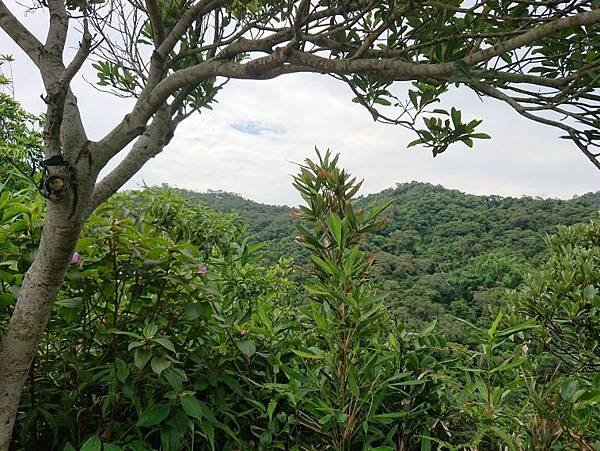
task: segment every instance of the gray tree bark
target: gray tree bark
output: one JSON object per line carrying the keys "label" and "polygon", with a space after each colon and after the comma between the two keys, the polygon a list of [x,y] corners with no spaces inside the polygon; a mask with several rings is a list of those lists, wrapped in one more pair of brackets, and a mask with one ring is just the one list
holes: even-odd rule
{"label": "gray tree bark", "polygon": [[[136,141],[127,157],[95,187],[98,165],[88,163],[83,157],[73,170],[78,185],[69,184],[64,198],[57,201],[49,201],[40,244],[33,263],[26,274],[9,324],[0,345],[0,451],[8,451],[22,391],[38,345],[46,328],[56,296],[63,282],[85,220],[99,205],[113,194],[139,170],[145,162],[159,153],[169,141],[178,122],[177,118],[171,118],[170,109],[165,107],[159,110],[152,122]],[[84,152],[96,153],[94,145],[87,145],[79,140],[71,140],[78,150],[77,154]],[[73,175],[65,173],[66,180]]]}
{"label": "gray tree bark", "polygon": [[45,330],[57,292],[62,284],[74,250],[82,225],[69,219],[69,211],[65,211],[65,206],[50,204],[44,224],[40,245],[33,263],[25,275],[16,306],[0,347],[0,451],[8,450],[22,390],[39,342]]}

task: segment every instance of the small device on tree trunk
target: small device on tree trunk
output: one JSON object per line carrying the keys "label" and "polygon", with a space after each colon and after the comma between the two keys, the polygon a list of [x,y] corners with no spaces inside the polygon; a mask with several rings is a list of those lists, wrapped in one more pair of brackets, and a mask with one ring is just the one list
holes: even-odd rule
{"label": "small device on tree trunk", "polygon": [[61,166],[66,167],[67,165],[62,155],[55,155],[47,159],[43,160],[44,175],[43,173],[41,190],[44,196],[52,200],[57,200],[63,197],[66,187],[66,183],[63,177],[56,175],[50,175],[48,168],[50,167]]}

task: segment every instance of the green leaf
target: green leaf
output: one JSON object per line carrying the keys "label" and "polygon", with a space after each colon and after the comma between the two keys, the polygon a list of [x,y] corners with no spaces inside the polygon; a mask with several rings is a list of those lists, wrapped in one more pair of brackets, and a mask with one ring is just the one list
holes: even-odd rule
{"label": "green leaf", "polygon": [[103,451],[122,451],[123,449],[123,448],[113,444],[105,443],[107,444],[103,444]]}
{"label": "green leaf", "polygon": [[116,374],[117,378],[120,382],[125,382],[128,374],[126,361],[125,363],[121,358],[116,358],[115,361]]}
{"label": "green leaf", "polygon": [[118,335],[123,335],[138,339],[142,339],[142,337],[137,334],[129,332],[117,330],[109,330],[109,332]]}
{"label": "green leaf", "polygon": [[506,329],[500,331],[495,335],[499,339],[506,338],[521,332],[537,328],[539,326],[531,322],[525,322],[527,323],[522,323]]}
{"label": "green leaf", "polygon": [[315,255],[310,254],[310,257],[311,261],[319,268],[324,272],[331,275],[335,275],[340,271],[336,271],[336,268],[337,269],[334,264],[328,261],[326,261]]}
{"label": "green leaf", "polygon": [[312,301],[311,304],[311,310],[313,319],[320,330],[325,331],[329,329],[328,324],[325,318],[321,313],[321,306],[319,303]]}
{"label": "green leaf", "polygon": [[435,319],[431,321],[420,333],[421,336],[426,336],[430,334],[434,331],[437,325],[437,319]]}
{"label": "green leaf", "polygon": [[134,353],[134,363],[137,368],[141,371],[146,365],[152,356],[152,354],[149,350],[141,349],[137,349]]}
{"label": "green leaf", "polygon": [[267,409],[267,414],[271,422],[272,418],[274,412],[277,405],[277,400],[273,398],[273,399],[270,400]]}
{"label": "green leaf", "polygon": [[510,64],[512,61],[510,53],[506,52],[505,53],[501,53],[499,56],[507,63]]}
{"label": "green leaf", "polygon": [[0,293],[0,306],[9,305],[13,304],[16,298],[11,294],[7,293]]}
{"label": "green leaf", "polygon": [[389,100],[379,97],[375,99],[374,102],[375,103],[386,106],[390,106],[391,104],[391,102]]}
{"label": "green leaf", "polygon": [[341,222],[337,214],[330,212],[327,217],[327,223],[331,232],[335,239],[340,249],[343,245],[342,240],[342,227]]}
{"label": "green leaf", "polygon": [[248,358],[252,357],[256,352],[256,345],[254,341],[252,340],[247,340],[245,341],[241,341],[236,343],[237,346],[242,353]]}
{"label": "green leaf", "polygon": [[143,331],[143,335],[148,338],[152,338],[156,334],[158,330],[158,326],[154,324],[149,324],[144,327]]}
{"label": "green leaf", "polygon": [[101,451],[102,443],[97,433],[86,440],[80,449],[80,451]]}
{"label": "green leaf", "polygon": [[424,139],[420,138],[415,140],[414,140],[410,142],[407,146],[407,148],[409,148],[423,143],[426,142]]}
{"label": "green leaf", "polygon": [[137,427],[150,427],[160,423],[166,419],[169,415],[171,410],[171,406],[167,404],[155,404],[146,408],[140,416],[137,423]]}
{"label": "green leaf", "polygon": [[131,350],[139,347],[144,345],[144,342],[142,341],[133,341],[128,344],[128,351],[132,351]]}
{"label": "green leaf", "polygon": [[568,381],[562,385],[562,389],[560,394],[563,399],[566,400],[571,400],[574,396],[577,391],[578,385],[577,381],[573,380],[569,380],[571,381]]}
{"label": "green leaf", "polygon": [[164,358],[160,357],[153,357],[151,363],[151,367],[154,372],[158,375],[159,375],[166,369],[171,366],[171,362]]}
{"label": "green leaf", "polygon": [[74,298],[62,299],[55,302],[55,304],[66,308],[73,308],[73,309],[77,308],[81,305],[82,301],[82,297],[76,297]]}
{"label": "green leaf", "polygon": [[338,412],[336,415],[336,419],[337,423],[341,424],[346,422],[348,419],[348,414],[347,414],[344,412]]}
{"label": "green leaf", "polygon": [[209,302],[201,302],[199,303],[190,303],[186,304],[185,309],[185,316],[189,319],[193,320],[201,316],[204,318],[209,318],[212,314],[212,308]]}
{"label": "green leaf", "polygon": [[481,334],[484,334],[484,330],[470,322],[462,318],[461,318],[454,316],[454,319],[464,324],[470,328]]}
{"label": "green leaf", "polygon": [[490,372],[491,373],[507,371],[519,366],[520,366],[525,362],[526,358],[522,356],[515,359],[515,360],[511,362],[511,358],[510,358],[506,360],[500,365],[492,369]]}
{"label": "green leaf", "polygon": [[174,346],[170,339],[166,337],[156,337],[158,338],[153,338],[152,341],[158,343],[165,348],[170,351],[175,353],[176,351]]}
{"label": "green leaf", "polygon": [[292,352],[297,355],[304,358],[313,359],[321,359],[325,357],[322,355],[318,355],[302,351],[294,349],[293,348]]}
{"label": "green leaf", "polygon": [[348,385],[351,393],[354,397],[358,398],[360,394],[360,390],[357,381],[356,371],[352,367],[348,373]]}
{"label": "green leaf", "polygon": [[395,412],[380,414],[373,415],[371,418],[374,420],[383,424],[388,424],[392,421],[399,418],[402,418],[410,414],[410,412],[403,411],[401,412]]}
{"label": "green leaf", "polygon": [[596,287],[593,286],[595,285],[588,285],[583,291],[583,297],[589,301],[592,301],[596,295],[597,291],[598,291]]}
{"label": "green leaf", "polygon": [[487,332],[488,337],[492,338],[495,334],[498,326],[500,322],[503,315],[502,314],[502,310],[500,310],[491,326]]}
{"label": "green leaf", "polygon": [[183,382],[187,380],[187,375],[183,370],[171,367],[165,370],[162,375],[168,382],[171,387],[175,390],[181,390],[183,387]]}
{"label": "green leaf", "polygon": [[461,114],[460,110],[455,109],[457,108],[452,107],[451,110],[451,116],[453,124],[455,128],[459,128],[462,123],[461,120]]}
{"label": "green leaf", "polygon": [[432,446],[431,445],[431,439],[428,437],[422,436],[421,439],[421,443],[420,450],[423,451],[431,451]]}
{"label": "green leaf", "polygon": [[416,110],[419,106],[418,103],[418,94],[416,91],[410,90],[408,92],[410,100]]}
{"label": "green leaf", "polygon": [[203,411],[202,407],[200,403],[192,394],[188,396],[184,396],[181,400],[181,405],[183,409],[187,416],[194,418],[198,420],[201,420],[203,416]]}

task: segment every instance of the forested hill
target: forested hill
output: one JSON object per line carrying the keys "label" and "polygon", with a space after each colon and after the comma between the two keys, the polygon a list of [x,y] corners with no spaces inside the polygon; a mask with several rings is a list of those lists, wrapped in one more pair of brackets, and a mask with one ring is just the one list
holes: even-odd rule
{"label": "forested hill", "polygon": [[[559,224],[570,224],[584,221],[600,208],[600,191],[565,200],[524,197],[519,198],[495,196],[482,196],[467,194],[428,183],[410,182],[380,192],[359,198],[359,204],[377,204],[392,200],[392,205],[387,211],[388,225],[379,235],[377,242],[381,242],[381,237],[387,244],[383,248],[393,247],[397,251],[414,251],[417,244],[407,237],[416,233],[420,244],[435,243],[446,238],[444,249],[461,250],[467,256],[479,252],[468,244],[472,242],[479,249],[483,244],[480,238],[485,238],[487,245],[492,237],[499,238],[503,246],[514,247],[526,256],[533,256],[543,249],[543,233],[552,231]],[[271,242],[294,235],[292,218],[288,207],[263,204],[246,199],[237,194],[220,191],[211,191],[203,193],[181,190],[188,197],[217,211],[238,213],[241,220],[249,226],[251,235],[257,240]],[[398,242],[401,236],[405,236],[405,243]],[[410,249],[401,249],[402,245],[409,245]]]}
{"label": "forested hill", "polygon": [[[463,330],[452,317],[457,316],[473,321],[481,321],[490,305],[500,305],[505,299],[506,288],[514,288],[521,282],[523,273],[538,265],[543,258],[545,250],[544,237],[561,224],[567,225],[586,221],[598,214],[600,207],[600,191],[567,200],[472,195],[425,183],[411,182],[360,198],[358,204],[380,204],[391,199],[392,203],[386,214],[389,223],[369,242],[370,249],[378,253],[373,273],[379,285],[389,294],[388,299],[400,318],[409,323],[420,325],[436,317],[451,336],[462,336]],[[186,191],[187,196],[216,210],[238,213],[242,221],[247,223],[253,240],[269,242],[264,252],[271,259],[289,255],[302,257],[294,241],[293,223],[288,207],[272,206],[256,203],[234,194],[221,192],[197,193]]]}

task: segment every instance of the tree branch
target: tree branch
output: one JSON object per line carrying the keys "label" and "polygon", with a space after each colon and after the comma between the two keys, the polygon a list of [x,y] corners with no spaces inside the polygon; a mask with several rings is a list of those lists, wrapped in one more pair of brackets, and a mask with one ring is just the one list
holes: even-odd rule
{"label": "tree branch", "polygon": [[45,45],[45,50],[50,54],[62,60],[62,56],[65,46],[69,23],[69,18],[64,0],[48,0],[48,6],[50,17],[50,22],[49,29]]}
{"label": "tree branch", "polygon": [[92,40],[92,36],[87,29],[87,25],[85,30],[80,45],[76,54],[71,62],[67,67],[60,82],[66,85],[69,84],[72,79],[79,71],[87,59],[90,53],[91,46]]}
{"label": "tree branch", "polygon": [[154,115],[152,123],[147,127],[145,131],[137,140],[124,159],[108,174],[100,181],[96,185],[90,199],[85,213],[86,217],[90,214],[103,202],[116,192],[152,158],[159,154],[169,142],[177,125],[171,118],[171,110],[169,106],[164,107]]}
{"label": "tree branch", "polygon": [[576,129],[563,122],[559,122],[533,114],[515,100],[493,87],[478,81],[469,81],[468,84],[472,85],[475,90],[502,101],[509,105],[519,114],[526,118],[539,123],[552,126],[563,130],[568,133],[577,146],[596,167],[600,170],[600,160],[576,137],[578,133]]}
{"label": "tree branch", "polygon": [[161,13],[155,0],[146,0],[146,7],[149,19],[152,26],[153,34],[153,39],[155,44],[155,48],[158,48],[163,41],[165,37],[165,30],[163,21]]}
{"label": "tree branch", "polygon": [[489,60],[504,53],[529,45],[562,30],[600,23],[600,9],[596,9],[588,12],[581,13],[568,17],[557,19],[548,23],[491,47],[472,54],[464,58],[464,63],[470,66]]}
{"label": "tree branch", "polygon": [[227,4],[227,0],[200,0],[199,2],[187,10],[171,30],[162,42],[160,46],[156,51],[163,59],[172,51],[179,40],[195,20],[219,7],[223,6]]}
{"label": "tree branch", "polygon": [[[64,147],[67,154],[71,150],[79,148],[88,140],[81,119],[76,98],[68,86],[72,78],[79,70],[89,54],[89,47],[91,43],[91,36],[85,34],[79,49],[74,59],[66,70],[62,64],[62,49],[60,53],[60,60],[50,64],[46,58],[44,45],[30,32],[20,22],[8,9],[2,0],[0,0],[0,26],[9,36],[29,57],[35,65],[39,68],[47,90],[58,89],[59,85],[63,86],[65,91],[64,97],[61,101],[62,117],[61,121],[55,124],[52,132],[53,136],[54,148]],[[55,18],[51,19],[54,38],[51,39],[49,32],[48,42],[53,41],[52,45],[59,45],[66,37],[62,14],[66,14],[63,3],[59,0],[53,0],[52,7],[55,11]]]}
{"label": "tree branch", "polygon": [[31,33],[21,23],[10,11],[6,6],[3,0],[0,0],[0,26],[8,35],[29,57],[36,66],[40,69],[43,49],[43,44]]}

